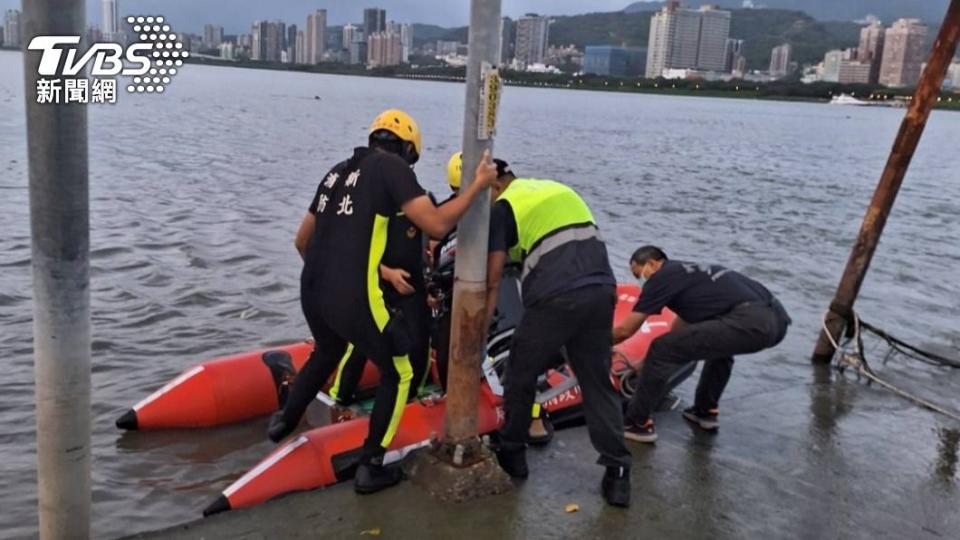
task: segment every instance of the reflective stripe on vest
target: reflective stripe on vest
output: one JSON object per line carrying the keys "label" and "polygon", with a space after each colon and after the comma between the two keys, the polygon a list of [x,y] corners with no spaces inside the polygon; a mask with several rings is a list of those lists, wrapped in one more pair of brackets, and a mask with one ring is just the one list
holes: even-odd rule
{"label": "reflective stripe on vest", "polygon": [[529,265],[524,263],[523,278],[536,266],[543,254],[567,242],[579,239],[567,237],[564,241],[560,239],[541,249],[538,244],[543,244],[554,234],[558,235],[567,231],[574,235],[581,234],[589,230],[596,237],[595,222],[589,208],[575,191],[560,183],[550,180],[528,179],[514,179],[499,198],[507,201],[511,206],[517,226],[518,242],[507,250],[513,262],[526,262],[535,251],[538,255]]}
{"label": "reflective stripe on vest", "polygon": [[569,242],[580,241],[595,238],[599,238],[599,233],[595,225],[589,224],[582,226],[576,226],[564,229],[550,235],[542,240],[527,256],[524,261],[522,270],[521,281],[523,281],[536,266],[544,255],[557,248]]}

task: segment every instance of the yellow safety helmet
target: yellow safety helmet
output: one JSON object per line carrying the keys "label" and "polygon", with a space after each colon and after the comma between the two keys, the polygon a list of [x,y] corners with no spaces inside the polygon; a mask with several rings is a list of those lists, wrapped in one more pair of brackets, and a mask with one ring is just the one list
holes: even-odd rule
{"label": "yellow safety helmet", "polygon": [[462,168],[462,152],[456,152],[450,158],[447,165],[447,175],[448,183],[453,190],[459,190],[461,186]]}
{"label": "yellow safety helmet", "polygon": [[410,115],[398,109],[390,109],[383,112],[374,119],[369,129],[369,135],[380,130],[385,130],[393,134],[402,140],[412,144],[418,158],[421,153],[421,133],[416,123]]}

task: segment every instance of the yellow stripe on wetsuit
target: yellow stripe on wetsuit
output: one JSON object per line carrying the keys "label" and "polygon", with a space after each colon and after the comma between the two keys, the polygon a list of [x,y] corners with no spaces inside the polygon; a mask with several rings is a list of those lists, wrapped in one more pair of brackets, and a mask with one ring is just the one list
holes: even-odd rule
{"label": "yellow stripe on wetsuit", "polygon": [[338,394],[339,392],[342,374],[345,367],[352,354],[354,347],[352,343],[348,343],[346,350],[339,363],[334,383],[330,390],[329,394],[334,400],[338,399]]}
{"label": "yellow stripe on wetsuit", "polygon": [[[383,292],[380,287],[379,266],[386,248],[389,218],[381,215],[375,215],[369,253],[367,283],[368,300],[370,311],[379,331],[383,331],[389,321],[390,316],[385,303]],[[413,374],[408,355],[393,357],[394,366],[399,375],[399,382],[395,401],[387,430],[380,444],[385,448],[389,446],[397,431],[403,412]]]}

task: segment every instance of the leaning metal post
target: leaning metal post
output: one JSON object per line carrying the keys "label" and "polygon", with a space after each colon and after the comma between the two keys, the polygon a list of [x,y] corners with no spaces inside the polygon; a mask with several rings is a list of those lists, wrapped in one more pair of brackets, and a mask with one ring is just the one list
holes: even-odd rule
{"label": "leaning metal post", "polygon": [[[90,409],[91,357],[89,297],[89,216],[87,114],[84,105],[38,104],[36,97],[40,52],[24,50],[24,68],[29,166],[29,185],[32,243],[33,290],[39,517],[39,532],[42,539],[88,538],[90,534],[91,413]],[[85,0],[23,0],[23,49],[37,35],[83,36],[85,29]]]}
{"label": "leaning metal post", "polygon": [[[479,446],[477,422],[477,407],[479,391],[481,362],[485,355],[486,269],[490,205],[489,193],[485,192],[472,205],[459,224],[451,330],[450,358],[444,441],[446,445],[460,446],[459,455],[474,453]],[[498,65],[500,44],[500,0],[472,0],[469,39],[469,59],[466,78],[466,101],[464,121],[462,183],[465,188],[473,182],[475,170],[484,151],[493,150],[493,137],[482,140],[477,135],[483,109],[480,102],[483,64]]]}
{"label": "leaning metal post", "polygon": [[825,321],[826,330],[821,330],[812,358],[815,362],[829,362],[835,352],[830,336],[838,340],[850,315],[889,214],[918,144],[956,49],[960,32],[960,0],[952,0],[928,61],[895,141],[889,158],[864,219]]}

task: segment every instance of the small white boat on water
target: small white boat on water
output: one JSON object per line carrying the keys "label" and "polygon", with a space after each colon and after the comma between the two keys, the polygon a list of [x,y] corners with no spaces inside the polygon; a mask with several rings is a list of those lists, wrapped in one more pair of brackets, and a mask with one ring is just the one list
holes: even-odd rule
{"label": "small white boat on water", "polygon": [[866,101],[860,100],[848,94],[842,93],[838,95],[833,97],[830,102],[831,105],[841,105],[864,106],[871,105]]}

